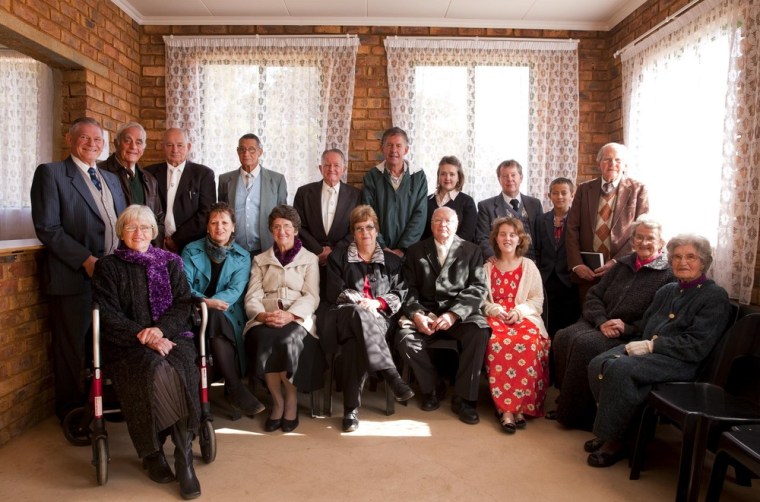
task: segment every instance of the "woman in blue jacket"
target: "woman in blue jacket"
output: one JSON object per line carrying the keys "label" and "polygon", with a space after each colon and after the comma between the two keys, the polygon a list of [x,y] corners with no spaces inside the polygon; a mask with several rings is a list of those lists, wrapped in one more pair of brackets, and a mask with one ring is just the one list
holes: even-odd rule
{"label": "woman in blue jacket", "polygon": [[235,218],[234,211],[225,203],[215,203],[210,210],[207,223],[207,236],[187,245],[182,253],[184,268],[193,296],[202,299],[207,305],[209,314],[207,331],[214,367],[225,380],[225,390],[230,402],[248,416],[252,416],[264,410],[264,406],[241,381],[241,375],[245,375],[246,365],[242,334],[246,319],[243,300],[251,269],[250,254],[234,242]]}

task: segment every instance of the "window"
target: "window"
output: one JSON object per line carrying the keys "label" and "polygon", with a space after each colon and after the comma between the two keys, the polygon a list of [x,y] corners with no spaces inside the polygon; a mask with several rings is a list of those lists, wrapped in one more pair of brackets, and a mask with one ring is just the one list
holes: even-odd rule
{"label": "window", "polygon": [[497,40],[458,40],[399,38],[386,38],[393,124],[406,130],[410,137],[410,162],[426,171],[431,194],[435,189],[438,163],[443,155],[455,155],[462,161],[466,182],[463,190],[477,201],[492,197],[500,192],[495,171],[500,162],[515,158],[523,167],[523,192],[544,199],[550,181],[557,176],[575,177],[577,170],[578,93],[577,88],[577,42],[520,42]]}
{"label": "window", "polygon": [[291,203],[298,186],[321,178],[317,168],[321,153],[328,148],[339,148],[347,154],[354,86],[355,59],[359,43],[357,37],[254,37],[250,38],[218,37],[167,37],[167,126],[184,128],[189,131],[192,149],[189,157],[214,169],[217,175],[237,169],[240,164],[235,150],[240,136],[252,132],[261,138],[263,150],[261,165],[284,174],[288,187],[288,198]]}

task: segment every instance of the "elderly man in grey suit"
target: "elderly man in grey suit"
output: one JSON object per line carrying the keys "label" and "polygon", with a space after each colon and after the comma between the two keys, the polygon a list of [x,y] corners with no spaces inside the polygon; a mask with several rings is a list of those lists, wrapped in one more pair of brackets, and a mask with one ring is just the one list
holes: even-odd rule
{"label": "elderly man in grey suit", "polygon": [[478,216],[476,234],[476,241],[480,246],[485,259],[494,260],[494,252],[491,248],[489,241],[492,222],[497,218],[509,216],[520,219],[531,238],[531,244],[525,256],[535,260],[535,252],[534,245],[537,233],[537,225],[543,214],[542,204],[539,199],[520,193],[520,188],[523,178],[522,166],[515,160],[507,160],[500,163],[496,171],[498,179],[502,189],[502,193],[478,203]]}
{"label": "elderly man in grey suit", "polygon": [[93,118],[80,118],[73,122],[65,138],[72,154],[62,162],[47,163],[37,166],[30,191],[33,220],[37,237],[47,247],[43,288],[50,297],[49,308],[51,325],[55,395],[55,411],[61,422],[69,411],[84,404],[86,400],[83,384],[83,371],[85,367],[86,341],[91,325],[92,296],[90,279],[98,259],[114,251],[118,243],[115,231],[116,218],[127,205],[117,176],[96,168],[96,162],[104,146],[104,140],[101,125]]}
{"label": "elderly man in grey suit", "polygon": [[287,203],[287,187],[284,175],[261,167],[259,160],[263,152],[259,136],[249,133],[242,136],[239,140],[237,151],[241,164],[240,168],[220,176],[218,195],[218,201],[227,203],[235,210],[236,220],[236,242],[249,252],[252,257],[271,247],[274,241],[268,225],[268,217],[274,207]]}
{"label": "elderly man in grey suit", "polygon": [[408,250],[403,270],[408,290],[406,301],[402,308],[404,316],[396,336],[396,344],[403,361],[410,365],[419,383],[422,398],[421,409],[428,412],[437,409],[445,387],[437,384],[436,370],[426,350],[427,344],[437,339],[455,339],[461,349],[455,383],[455,393],[451,402],[451,409],[463,423],[474,424],[480,422],[476,408],[480,374],[491,330],[480,312],[487,292],[481,251],[475,244],[465,241],[456,235],[458,220],[456,212],[447,206],[434,210],[431,221],[432,237],[412,245]]}

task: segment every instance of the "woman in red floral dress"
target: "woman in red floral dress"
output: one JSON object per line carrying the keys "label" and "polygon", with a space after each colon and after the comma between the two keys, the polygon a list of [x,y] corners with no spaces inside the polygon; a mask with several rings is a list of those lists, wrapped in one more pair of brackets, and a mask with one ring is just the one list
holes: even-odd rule
{"label": "woman in red floral dress", "polygon": [[530,244],[530,238],[519,219],[508,217],[494,220],[490,237],[490,243],[495,252],[495,260],[484,267],[489,291],[484,308],[492,333],[486,355],[486,364],[491,395],[494,401],[500,425],[505,432],[512,433],[526,425],[525,415],[536,417],[544,415],[543,404],[549,382],[548,361],[550,341],[541,316],[544,296],[540,273],[532,261],[523,257]]}

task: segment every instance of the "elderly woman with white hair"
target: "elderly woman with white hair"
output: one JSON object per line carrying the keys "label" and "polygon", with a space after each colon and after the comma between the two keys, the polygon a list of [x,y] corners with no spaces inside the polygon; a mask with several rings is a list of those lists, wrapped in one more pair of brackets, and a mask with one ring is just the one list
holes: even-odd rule
{"label": "elderly woman with white hair", "polygon": [[643,330],[637,339],[604,352],[591,361],[588,368],[588,380],[598,408],[593,430],[596,437],[586,442],[584,449],[590,452],[587,463],[594,467],[608,467],[625,456],[625,440],[632,419],[645,400],[653,385],[665,382],[694,380],[701,365],[718,341],[729,320],[730,306],[726,291],[705,276],[712,262],[711,248],[708,239],[695,235],[678,235],[667,244],[668,259],[678,282],[667,284],[658,290],[642,321]]}
{"label": "elderly woman with white hair", "polygon": [[175,445],[174,457],[176,474],[182,498],[188,499],[200,496],[200,485],[193,468],[192,440],[199,427],[199,372],[195,362],[197,356],[191,330],[191,303],[189,286],[178,255],[154,247],[149,243],[157,236],[158,228],[153,212],[147,206],[131,205],[119,216],[116,225],[116,233],[123,243],[114,253],[98,260],[93,278],[93,298],[100,306],[102,358],[105,370],[115,385],[131,439],[151,479],[159,483],[167,483],[176,479],[165,457],[162,446],[164,438],[170,434]]}
{"label": "elderly woman with white hair", "polygon": [[555,363],[555,380],[561,392],[557,400],[556,418],[563,426],[590,430],[597,409],[586,379],[588,365],[592,358],[605,351],[623,344],[637,336],[638,324],[659,287],[674,280],[671,270],[663,251],[664,243],[661,224],[646,215],[642,215],[632,224],[633,253],[622,257],[602,278],[600,282],[589,290],[580,319],[575,323],[558,331],[555,336],[552,347]]}

